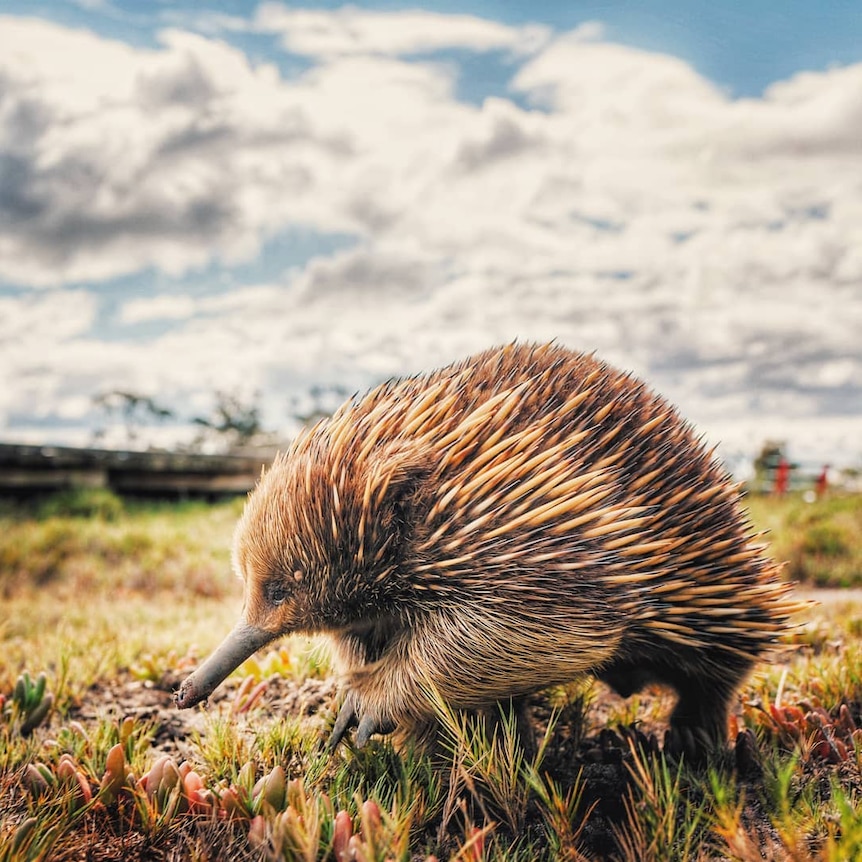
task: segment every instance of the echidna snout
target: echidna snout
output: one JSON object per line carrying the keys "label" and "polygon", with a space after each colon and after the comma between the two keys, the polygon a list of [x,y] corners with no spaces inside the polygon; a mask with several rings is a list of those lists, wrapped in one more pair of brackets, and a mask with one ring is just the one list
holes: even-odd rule
{"label": "echidna snout", "polygon": [[773,647],[795,608],[774,564],[754,542],[733,481],[669,404],[638,381],[589,356],[554,345],[513,345],[482,353],[426,375],[393,380],[342,406],[334,415],[303,434],[275,462],[249,498],[235,536],[234,563],[246,586],[244,619],[216,656],[184,684],[179,705],[191,705],[199,692],[209,690],[230,663],[270,637],[298,631],[328,633],[345,692],[333,742],[358,723],[357,742],[394,728],[407,733],[433,716],[429,684],[454,708],[480,708],[593,673],[627,695],[651,680],[672,686],[680,695],[670,723],[673,746],[696,754],[725,742],[729,700],[754,663]]}

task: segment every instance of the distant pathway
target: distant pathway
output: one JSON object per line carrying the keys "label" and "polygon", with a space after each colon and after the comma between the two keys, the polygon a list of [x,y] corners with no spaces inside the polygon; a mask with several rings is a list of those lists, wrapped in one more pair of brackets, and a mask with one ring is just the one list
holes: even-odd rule
{"label": "distant pathway", "polygon": [[845,602],[862,603],[862,587],[840,588],[813,588],[797,587],[796,592],[799,597],[805,599],[812,599],[823,605],[832,605]]}

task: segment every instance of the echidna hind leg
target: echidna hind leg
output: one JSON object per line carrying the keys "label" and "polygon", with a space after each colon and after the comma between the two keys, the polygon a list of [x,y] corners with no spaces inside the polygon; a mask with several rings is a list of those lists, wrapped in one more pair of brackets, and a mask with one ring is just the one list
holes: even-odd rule
{"label": "echidna hind leg", "polygon": [[747,673],[748,668],[735,670],[728,669],[721,680],[711,677],[677,677],[672,683],[679,696],[677,704],[671,716],[665,749],[674,756],[684,755],[694,761],[701,761],[707,756],[724,750],[727,743],[729,708],[732,695]]}

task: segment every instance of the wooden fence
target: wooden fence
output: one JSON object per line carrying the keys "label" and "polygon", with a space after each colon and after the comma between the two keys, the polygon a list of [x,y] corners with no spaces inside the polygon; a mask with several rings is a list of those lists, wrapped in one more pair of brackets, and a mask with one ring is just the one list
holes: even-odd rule
{"label": "wooden fence", "polygon": [[119,494],[172,497],[214,497],[247,493],[260,477],[261,468],[272,461],[274,452],[249,455],[212,455],[187,453],[124,451],[48,446],[0,444],[0,496],[24,496],[73,488],[107,488]]}

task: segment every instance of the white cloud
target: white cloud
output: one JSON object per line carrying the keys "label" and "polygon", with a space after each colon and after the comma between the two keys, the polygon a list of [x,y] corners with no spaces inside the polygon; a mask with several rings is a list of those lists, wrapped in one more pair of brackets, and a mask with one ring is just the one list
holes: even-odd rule
{"label": "white cloud", "polygon": [[[646,52],[620,45],[594,41],[596,33],[579,29],[556,38],[544,51],[521,67],[513,82],[515,88],[564,115],[571,121],[587,124],[591,139],[600,130],[610,133],[615,129],[643,128],[655,135],[676,130],[680,126],[697,129],[706,117],[726,100],[720,91],[700,76],[686,63],[672,56]],[[616,142],[616,147],[639,146],[642,142],[637,139]]]}
{"label": "white cloud", "polygon": [[96,315],[96,299],[86,291],[58,291],[20,296],[0,296],[0,362],[3,384],[0,388],[0,425],[5,424],[13,413],[43,415],[57,406],[67,396],[75,398],[75,391],[63,393],[63,377],[75,371],[75,365],[64,365],[61,355],[65,345],[76,340],[91,327]]}
{"label": "white cloud", "polygon": [[119,318],[123,324],[132,324],[154,321],[172,321],[188,319],[193,316],[198,304],[189,296],[162,295],[151,298],[141,298],[129,301],[123,305]]}
{"label": "white cloud", "polygon": [[549,28],[539,25],[515,27],[465,14],[444,14],[418,9],[403,11],[376,11],[347,6],[333,10],[314,10],[289,7],[279,3],[265,3],[259,7],[255,20],[256,26],[265,31],[281,33],[284,47],[292,53],[329,58],[351,55],[381,54],[393,56],[432,52],[444,49],[458,48],[476,51],[506,50],[518,55],[534,53],[548,40]]}
{"label": "white cloud", "polygon": [[0,77],[4,82],[0,118],[0,279],[37,286],[110,278],[152,266],[176,275],[216,257],[231,262],[254,256],[264,236],[294,218],[314,226],[323,214],[327,223],[351,227],[352,220],[314,210],[320,179],[339,180],[349,141],[328,137],[307,111],[314,98],[305,86],[286,86],[270,66],[253,67],[242,53],[217,41],[174,31],[164,32],[162,50],[142,50],[43,22],[5,17],[0,23]]}
{"label": "white cloud", "polygon": [[64,291],[59,290],[37,295],[24,295],[20,297],[0,296],[0,347],[4,350],[15,350],[20,344],[29,348],[38,343],[48,344],[76,337],[90,328],[95,317],[96,309],[95,297],[82,290]]}
{"label": "white cloud", "polygon": [[[78,291],[68,313],[51,311],[67,291],[0,301],[0,357],[13,369],[47,368],[41,383],[13,383],[3,403],[7,412],[38,407],[67,417],[80,414],[82,393],[123,385],[188,403],[206,389],[261,388],[276,405],[315,379],[359,388],[389,374],[420,370],[500,340],[554,338],[601,354],[648,377],[706,427],[725,428],[727,415],[791,418],[807,434],[811,415],[857,417],[862,389],[862,293],[861,66],[800,75],[772,87],[761,99],[732,100],[678,59],[602,42],[595,26],[555,37],[476,18],[418,12],[312,11],[269,5],[247,27],[283,34],[287,48],[318,61],[295,81],[223,42],[175,29],[162,34],[158,49],[143,50],[46,23],[6,18],[0,27],[0,278],[41,288],[153,269],[179,274],[212,261],[253,258],[263,240],[290,226],[355,235],[356,247],[314,260],[278,281],[214,296],[135,298],[120,307],[118,323],[164,322],[168,332],[143,343],[103,342],[89,329],[97,310],[96,296]],[[474,106],[457,101],[454,66],[404,57],[447,47],[510,53],[513,87],[534,110],[499,96]],[[48,329],[2,328],[8,314],[49,320]],[[39,347],[50,331],[51,352]]]}

